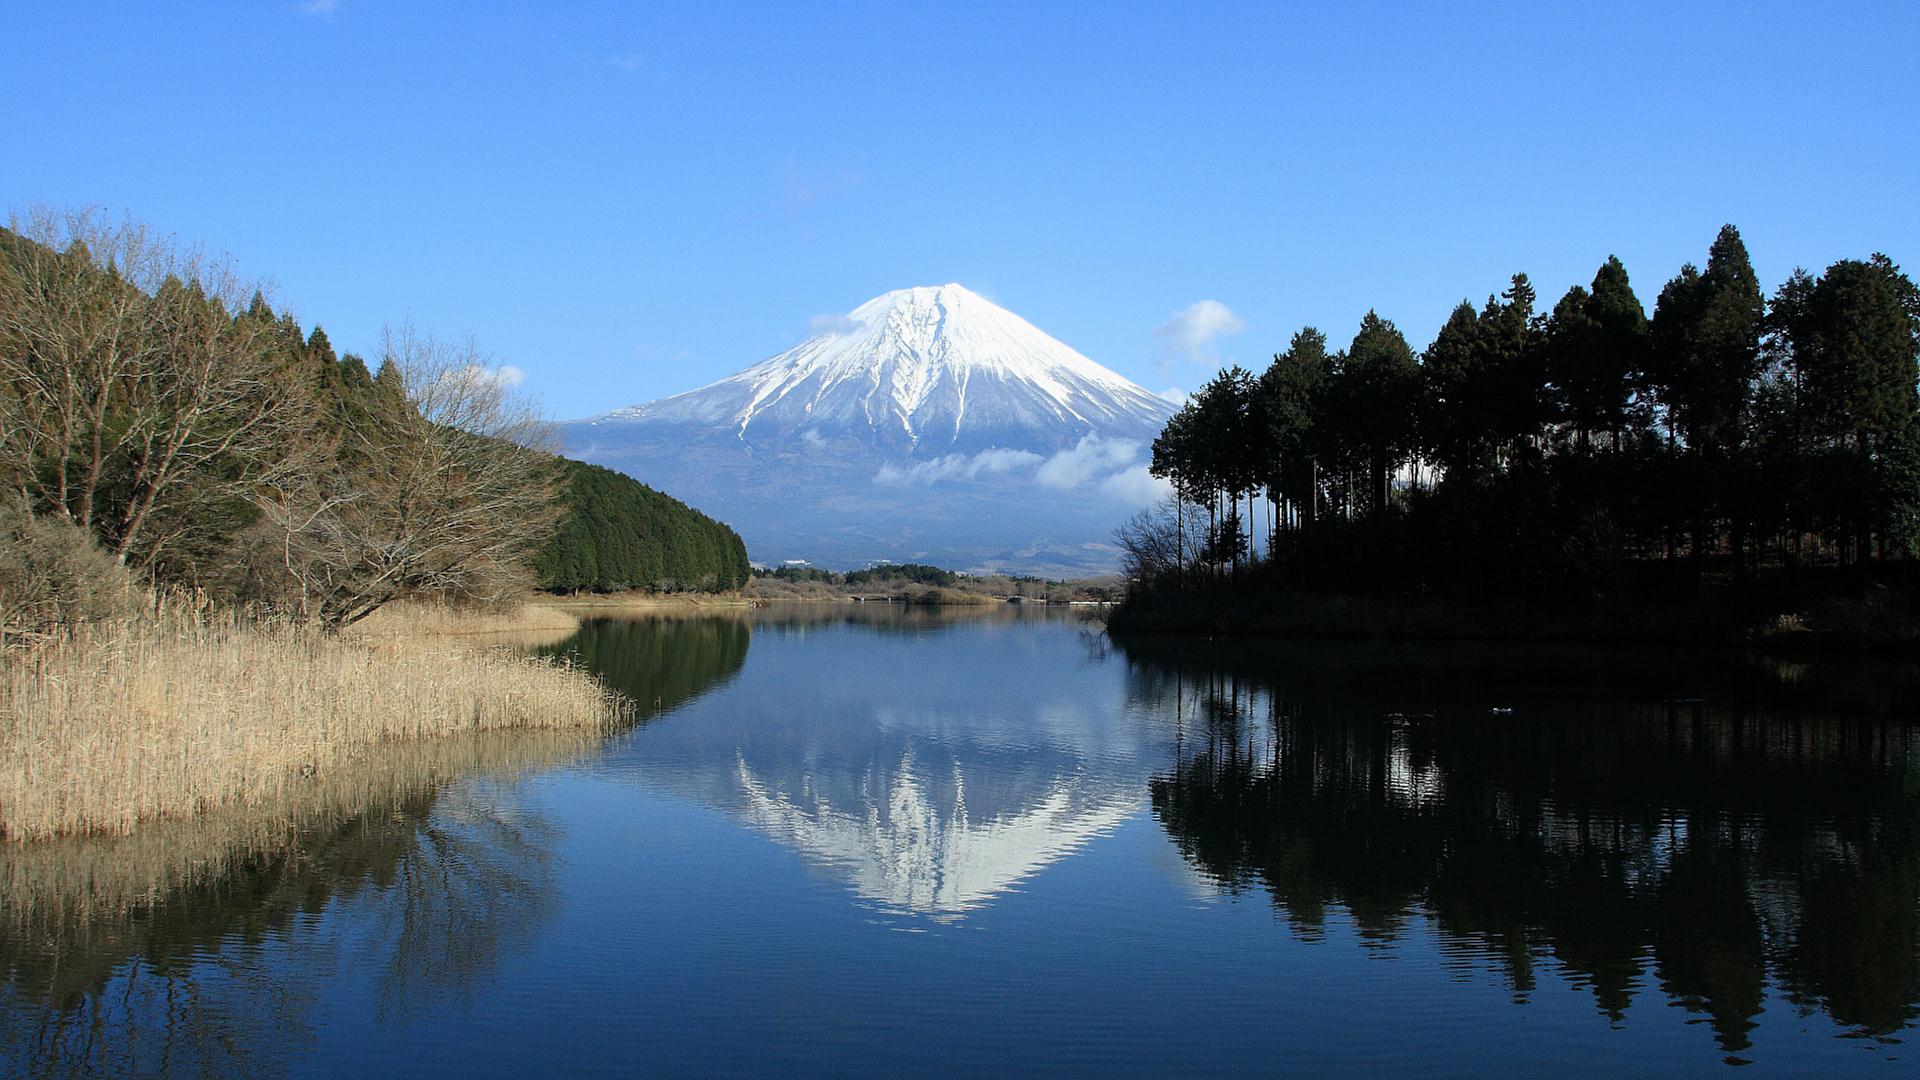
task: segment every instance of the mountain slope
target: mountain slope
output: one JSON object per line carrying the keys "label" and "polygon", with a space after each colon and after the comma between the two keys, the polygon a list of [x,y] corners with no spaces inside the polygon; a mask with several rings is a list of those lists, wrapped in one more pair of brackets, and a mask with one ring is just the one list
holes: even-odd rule
{"label": "mountain slope", "polygon": [[960,285],[901,289],[875,298],[848,313],[841,324],[781,354],[699,389],[597,418],[601,423],[648,422],[726,427],[749,444],[794,437],[870,433],[875,446],[918,457],[993,446],[1062,446],[1087,433],[1137,434],[1156,432],[1168,414],[1167,403]]}
{"label": "mountain slope", "polygon": [[793,349],[692,391],[562,426],[572,455],[618,469],[653,485],[678,491],[738,529],[756,559],[805,558],[824,565],[853,566],[879,559],[933,561],[956,567],[1058,573],[1098,572],[1113,564],[1106,537],[1151,486],[1141,472],[1144,449],[1173,410],[1166,402],[958,284],[891,291],[858,307]]}

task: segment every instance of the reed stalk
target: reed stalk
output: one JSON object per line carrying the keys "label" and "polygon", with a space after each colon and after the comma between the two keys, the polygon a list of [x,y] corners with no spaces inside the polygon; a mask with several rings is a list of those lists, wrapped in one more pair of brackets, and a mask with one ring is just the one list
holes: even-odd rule
{"label": "reed stalk", "polygon": [[78,626],[8,654],[0,671],[0,840],[29,842],[66,834],[128,834],[145,822],[198,816],[216,808],[276,802],[300,786],[390,742],[509,729],[593,729],[618,723],[629,707],[585,672],[476,641],[407,631],[334,636],[308,626],[215,610],[179,596],[162,596],[141,616]]}

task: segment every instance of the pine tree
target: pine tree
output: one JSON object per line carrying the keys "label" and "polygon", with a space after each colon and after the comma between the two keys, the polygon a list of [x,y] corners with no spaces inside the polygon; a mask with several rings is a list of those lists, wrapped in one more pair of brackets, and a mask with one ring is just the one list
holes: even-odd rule
{"label": "pine tree", "polygon": [[1421,446],[1442,469],[1443,483],[1459,485],[1486,473],[1492,440],[1488,408],[1482,391],[1485,384],[1478,312],[1464,300],[1454,310],[1422,357],[1423,407],[1420,416]]}
{"label": "pine tree", "polygon": [[[1697,563],[1703,561],[1716,536],[1713,521],[1726,510],[1723,494],[1737,479],[1737,458],[1744,445],[1752,392],[1760,371],[1760,339],[1764,324],[1764,300],[1738,230],[1724,225],[1712,245],[1704,274],[1687,265],[1662,291],[1651,329],[1654,373],[1667,414],[1670,440],[1684,440],[1687,466],[1674,490],[1692,523],[1692,548]],[[1744,551],[1744,523],[1733,521],[1736,567]]]}
{"label": "pine tree", "polygon": [[1257,391],[1262,402],[1260,412],[1267,425],[1267,443],[1272,457],[1268,466],[1269,484],[1280,492],[1291,514],[1283,513],[1282,518],[1296,517],[1301,525],[1311,527],[1316,515],[1319,483],[1314,419],[1332,367],[1323,332],[1308,326],[1294,335],[1286,352],[1277,355],[1262,377]]}
{"label": "pine tree", "polygon": [[1643,305],[1633,291],[1626,268],[1616,256],[1610,256],[1597,272],[1592,283],[1587,312],[1597,334],[1599,350],[1589,383],[1592,412],[1600,430],[1609,431],[1614,450],[1621,449],[1636,386],[1642,380],[1648,361],[1648,322]]}
{"label": "pine tree", "polygon": [[1374,513],[1385,512],[1390,502],[1390,483],[1395,469],[1417,449],[1412,412],[1418,389],[1419,369],[1412,350],[1393,323],[1370,311],[1365,316],[1334,379],[1333,394],[1338,424],[1344,431],[1358,467],[1367,470],[1367,508]]}
{"label": "pine tree", "polygon": [[1899,550],[1912,550],[1914,507],[1920,504],[1920,492],[1913,489],[1911,458],[1920,435],[1916,383],[1920,375],[1920,291],[1884,254],[1869,259],[1836,261],[1812,287],[1796,320],[1789,320],[1809,424],[1814,438],[1850,458],[1844,489],[1855,494],[1845,512],[1853,528],[1858,561],[1866,562],[1875,530]]}

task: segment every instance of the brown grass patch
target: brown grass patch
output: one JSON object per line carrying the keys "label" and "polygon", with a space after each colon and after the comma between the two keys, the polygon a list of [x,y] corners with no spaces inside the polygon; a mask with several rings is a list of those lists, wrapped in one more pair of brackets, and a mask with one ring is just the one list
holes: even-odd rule
{"label": "brown grass patch", "polygon": [[11,655],[0,673],[0,837],[17,842],[73,833],[127,834],[144,821],[195,816],[220,807],[269,803],[371,748],[391,741],[516,728],[604,729],[630,708],[593,678],[549,661],[465,641],[399,634],[337,637],[297,624],[258,622],[162,600],[150,616],[82,626]]}
{"label": "brown grass patch", "polygon": [[464,636],[468,634],[510,634],[516,638],[550,638],[558,643],[580,627],[580,617],[548,603],[523,603],[498,611],[452,607],[443,603],[389,603],[349,628],[348,638],[398,638],[402,636]]}
{"label": "brown grass patch", "polygon": [[622,593],[563,595],[539,595],[529,606],[538,609],[546,609],[564,612],[615,613],[626,611],[665,612],[747,608],[751,603],[745,596],[732,593],[656,593],[640,589]]}

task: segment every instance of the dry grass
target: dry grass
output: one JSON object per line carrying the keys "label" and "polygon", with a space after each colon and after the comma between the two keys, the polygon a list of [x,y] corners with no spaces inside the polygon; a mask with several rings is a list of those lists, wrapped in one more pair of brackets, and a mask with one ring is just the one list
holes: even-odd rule
{"label": "dry grass", "polygon": [[0,673],[0,838],[17,842],[74,833],[126,834],[145,821],[196,816],[216,808],[274,802],[315,775],[329,773],[369,748],[389,741],[516,728],[600,729],[617,721],[626,709],[618,697],[588,676],[539,659],[447,639],[398,634],[342,639],[297,625],[258,623],[165,600],[148,617],[83,626],[11,655]]}
{"label": "dry grass", "polygon": [[635,590],[621,593],[564,595],[539,595],[528,607],[568,612],[588,612],[592,613],[633,611],[664,612],[742,608],[749,607],[749,600],[740,594],[680,593],[656,593],[643,590]]}
{"label": "dry grass", "polygon": [[570,634],[579,628],[579,618],[557,607],[529,602],[501,611],[458,609],[443,605],[420,603],[395,603],[386,605],[351,628],[350,637],[369,638],[418,635],[518,634],[545,631],[561,631]]}

